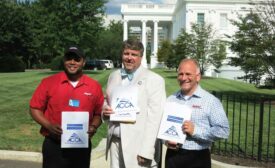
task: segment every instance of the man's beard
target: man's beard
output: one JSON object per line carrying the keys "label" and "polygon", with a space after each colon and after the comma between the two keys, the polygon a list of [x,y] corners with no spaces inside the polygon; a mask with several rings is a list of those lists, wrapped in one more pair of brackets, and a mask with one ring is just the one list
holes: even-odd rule
{"label": "man's beard", "polygon": [[71,77],[76,77],[82,74],[82,72],[83,68],[79,68],[76,72],[71,72],[67,70],[69,69],[65,68],[64,67],[66,75],[70,78]]}

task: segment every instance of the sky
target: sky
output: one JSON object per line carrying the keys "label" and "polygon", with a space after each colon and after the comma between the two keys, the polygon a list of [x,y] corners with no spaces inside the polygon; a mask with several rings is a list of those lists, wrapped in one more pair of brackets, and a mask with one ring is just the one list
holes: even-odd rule
{"label": "sky", "polygon": [[[137,4],[138,3],[152,3],[159,4],[163,3],[167,4],[175,2],[177,0],[108,0],[108,3],[105,4],[106,8],[106,13],[111,15],[115,15],[115,14],[119,15],[121,14],[120,12],[121,8],[121,4],[133,3]],[[22,0],[20,1],[24,1],[26,0]],[[35,1],[33,0],[32,0],[30,1]]]}
{"label": "sky", "polygon": [[157,4],[162,3],[170,3],[176,0],[109,0],[109,2],[105,5],[107,9],[106,8],[106,13],[109,14],[120,14],[120,12],[121,4],[124,3],[153,3]]}

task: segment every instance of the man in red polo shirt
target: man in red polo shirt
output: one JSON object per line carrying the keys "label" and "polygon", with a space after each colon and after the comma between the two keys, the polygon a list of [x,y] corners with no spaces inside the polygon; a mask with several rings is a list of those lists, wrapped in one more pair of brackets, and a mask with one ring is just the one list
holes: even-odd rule
{"label": "man in red polo shirt", "polygon": [[[104,98],[100,84],[86,75],[84,75],[82,70],[85,64],[85,57],[82,51],[76,47],[70,47],[65,52],[63,61],[64,63],[64,72],[61,72],[43,79],[35,91],[30,102],[30,114],[35,121],[41,125],[41,133],[45,138],[42,148],[43,160],[43,168],[89,168],[91,149],[91,143],[90,138],[95,134],[97,129],[101,124],[101,114]],[[89,139],[89,148],[61,148],[61,133],[62,135],[61,121],[62,111],[78,112],[83,111],[89,112],[89,125],[88,129]]]}

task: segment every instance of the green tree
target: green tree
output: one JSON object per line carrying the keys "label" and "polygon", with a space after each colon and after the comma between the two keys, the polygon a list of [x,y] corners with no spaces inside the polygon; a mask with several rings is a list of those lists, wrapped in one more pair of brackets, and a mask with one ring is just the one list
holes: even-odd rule
{"label": "green tree", "polygon": [[[189,43],[191,49],[190,54],[189,54],[191,58],[193,58],[197,60],[200,66],[202,75],[204,74],[204,73],[212,62],[211,61],[211,60],[215,60],[211,58],[211,56],[215,56],[215,54],[210,53],[212,52],[219,53],[212,49],[217,49],[216,47],[212,47],[214,44],[215,46],[215,41],[213,37],[213,32],[212,25],[208,24],[192,24],[191,29],[191,37],[192,39]],[[222,60],[216,60],[216,64],[213,66],[217,65],[217,62],[222,62]],[[218,57],[216,56],[216,58],[224,58],[222,57]]]}
{"label": "green tree", "polygon": [[0,63],[1,61],[0,71],[24,71],[25,66],[22,60],[26,63],[25,58],[28,53],[28,44],[30,40],[29,32],[28,27],[28,23],[30,20],[27,15],[23,7],[15,1],[4,0],[0,2]]}
{"label": "green tree", "polygon": [[[70,45],[77,45],[82,48],[87,55],[90,55],[95,52],[95,48],[98,38],[99,33],[102,29],[103,18],[106,0],[60,0],[56,1],[52,0],[21,1],[13,0],[1,0],[0,5],[0,59],[3,57],[14,57],[18,60],[22,59],[28,68],[48,64],[57,56],[63,56],[64,48]],[[10,61],[15,59],[2,59],[2,61]]]}
{"label": "green tree", "polygon": [[274,57],[275,53],[275,49],[274,45],[275,41],[275,0],[266,0],[258,1],[255,3],[253,3],[255,1],[253,0],[252,0],[252,4],[253,4],[256,6],[256,11],[253,12],[258,15],[263,23],[264,24],[268,27],[269,31],[269,41],[271,41],[267,43],[271,44],[266,47],[266,52],[269,53],[269,65],[270,67],[268,69],[269,72],[267,73],[269,77],[266,80],[266,84],[275,87],[275,77],[274,79],[275,71],[274,73],[275,67],[275,62]]}
{"label": "green tree", "polygon": [[162,42],[160,48],[159,48],[157,53],[158,61],[161,62],[165,63],[167,66],[167,62],[169,58],[171,58],[172,53],[173,55],[173,50],[171,42],[169,40],[165,40],[163,41]]}
{"label": "green tree", "polygon": [[173,50],[173,54],[169,55],[169,59],[168,59],[167,63],[170,67],[175,68],[177,69],[178,67],[179,62],[183,59],[188,57],[190,52],[190,46],[189,44],[192,38],[190,34],[185,31],[187,30],[183,29],[182,28],[181,33],[177,38],[172,45]]}
{"label": "green tree", "polygon": [[121,57],[122,51],[121,46],[122,48],[123,34],[123,29],[122,22],[118,21],[119,22],[112,21],[111,22],[104,30],[100,32],[96,47],[96,51],[92,58],[110,59],[111,60],[114,62],[116,67],[121,65]]}
{"label": "green tree", "polygon": [[243,78],[248,80],[258,85],[264,74],[268,74],[270,79],[274,79],[275,64],[275,60],[274,49],[275,39],[274,34],[270,31],[270,27],[266,24],[261,19],[258,14],[250,13],[243,17],[239,16],[239,21],[235,21],[231,22],[239,29],[231,38],[230,47],[233,52],[237,53],[238,57],[231,58],[231,64],[235,66],[239,66],[243,69],[246,74]]}
{"label": "green tree", "polygon": [[266,0],[258,1],[252,0],[251,3],[253,5],[255,5],[256,12],[253,13],[258,14],[261,19],[270,29],[270,32],[271,30],[273,35],[275,32],[275,0]]}
{"label": "green tree", "polygon": [[24,1],[20,3],[20,6],[23,7],[26,18],[24,22],[25,26],[24,35],[26,35],[21,37],[21,38],[23,42],[26,47],[26,51],[23,56],[23,60],[26,66],[26,68],[34,68],[34,64],[35,66],[37,63],[36,53],[37,51],[35,47],[38,43],[39,45],[39,41],[36,40],[37,36],[38,35],[34,32],[37,31],[34,29],[37,21],[37,18],[34,17],[34,8],[31,2],[29,1]]}
{"label": "green tree", "polygon": [[226,48],[225,44],[218,40],[213,37],[213,33],[212,26],[207,24],[192,24],[190,33],[186,32],[187,31],[183,29],[181,33],[176,40],[174,44],[174,48],[175,56],[173,59],[177,65],[181,59],[186,58],[193,58],[197,60],[200,66],[202,75],[204,74],[204,73],[210,65],[214,66],[216,70],[217,73],[222,64],[222,62],[226,57]]}
{"label": "green tree", "polygon": [[36,38],[34,41],[39,41],[36,46],[36,50],[39,51],[38,55],[39,61],[44,63],[48,63],[55,57],[63,54],[64,48],[70,45],[77,45],[83,49],[88,56],[95,52],[96,43],[98,39],[98,35],[102,28],[102,23],[104,11],[104,6],[105,0],[85,0],[79,1],[73,0],[61,0],[57,1],[49,0],[40,0],[33,3],[34,7],[34,18],[36,18],[35,31]]}
{"label": "green tree", "polygon": [[217,39],[213,41],[211,45],[209,57],[209,62],[215,67],[215,71],[219,73],[220,72],[219,69],[222,65],[222,60],[226,59],[227,54],[226,53],[226,42],[219,40],[218,41]]}

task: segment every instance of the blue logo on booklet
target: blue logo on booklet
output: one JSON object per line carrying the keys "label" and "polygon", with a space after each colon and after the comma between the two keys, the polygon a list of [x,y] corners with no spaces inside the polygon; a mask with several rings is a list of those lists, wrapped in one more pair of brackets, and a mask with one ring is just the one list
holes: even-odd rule
{"label": "blue logo on booklet", "polygon": [[83,124],[67,124],[67,130],[82,130],[83,128]]}
{"label": "blue logo on booklet", "polygon": [[177,137],[180,135],[178,133],[175,126],[172,126],[166,130],[164,134],[169,135],[167,136]]}
{"label": "blue logo on booklet", "polygon": [[69,106],[74,107],[79,107],[80,103],[80,101],[75,99],[70,99],[69,102]]}
{"label": "blue logo on booklet", "polygon": [[84,144],[84,143],[79,136],[75,133],[73,133],[67,141],[66,143],[69,144]]}
{"label": "blue logo on booklet", "polygon": [[174,116],[168,115],[167,120],[168,121],[177,123],[182,124],[184,119],[184,118]]}
{"label": "blue logo on booklet", "polygon": [[114,108],[117,109],[132,108],[134,108],[133,104],[129,101],[127,100],[122,100],[124,99],[120,100],[116,107]]}

